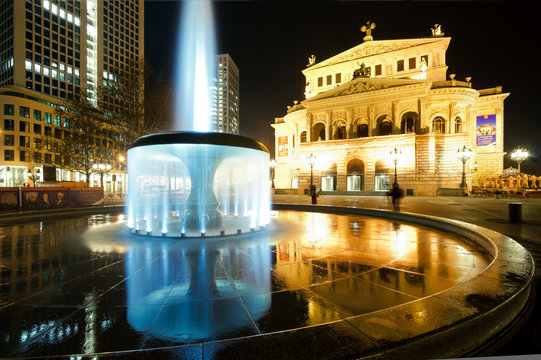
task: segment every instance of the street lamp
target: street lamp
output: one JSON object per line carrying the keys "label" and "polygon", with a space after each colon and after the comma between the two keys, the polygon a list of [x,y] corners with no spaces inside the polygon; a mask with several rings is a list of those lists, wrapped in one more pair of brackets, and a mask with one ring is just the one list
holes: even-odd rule
{"label": "street lamp", "polygon": [[518,165],[518,167],[517,165],[519,176],[521,172],[520,167],[521,162],[527,159],[529,155],[528,151],[519,147],[517,147],[510,155],[512,160],[517,161]]}
{"label": "street lamp", "polygon": [[33,172],[29,169],[27,173],[27,178],[33,182],[33,186],[35,186],[37,178],[38,179],[39,179],[40,171],[40,169],[34,170],[34,172]]}
{"label": "street lamp", "polygon": [[271,171],[271,188],[275,188],[274,180],[275,174],[275,168],[276,168],[278,164],[276,160],[272,159],[269,164]]}
{"label": "street lamp", "polygon": [[402,153],[402,152],[395,147],[390,153],[390,158],[394,163],[394,177],[393,188],[398,188],[397,175],[397,164],[401,157]]}
{"label": "street lamp", "polygon": [[103,181],[103,177],[106,172],[110,171],[111,167],[111,165],[110,164],[94,163],[92,167],[94,171],[100,174],[100,183],[101,187],[104,187]]}
{"label": "street lamp", "polygon": [[310,189],[312,188],[313,184],[313,166],[315,165],[316,161],[316,157],[312,152],[308,158],[310,166],[311,172],[311,176]]}
{"label": "street lamp", "polygon": [[463,164],[462,181],[459,188],[463,190],[467,188],[466,179],[465,164],[468,159],[472,156],[472,151],[464,145],[463,148],[459,148],[456,155],[458,159],[462,161]]}

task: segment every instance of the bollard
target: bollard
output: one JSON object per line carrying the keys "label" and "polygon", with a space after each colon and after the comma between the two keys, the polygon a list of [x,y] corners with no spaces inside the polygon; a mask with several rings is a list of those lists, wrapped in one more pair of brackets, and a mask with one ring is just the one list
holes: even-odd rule
{"label": "bollard", "polygon": [[509,221],[512,222],[522,222],[522,203],[510,203],[508,204],[509,210]]}

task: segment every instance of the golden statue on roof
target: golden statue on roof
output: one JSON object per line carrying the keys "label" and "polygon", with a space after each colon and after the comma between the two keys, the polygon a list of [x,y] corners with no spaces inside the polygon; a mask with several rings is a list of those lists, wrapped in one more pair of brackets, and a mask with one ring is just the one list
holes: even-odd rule
{"label": "golden statue on roof", "polygon": [[373,39],[372,35],[371,37],[371,32],[376,26],[376,24],[370,21],[367,21],[366,24],[361,27],[361,31],[366,33],[366,36],[362,39],[365,41],[372,41]]}

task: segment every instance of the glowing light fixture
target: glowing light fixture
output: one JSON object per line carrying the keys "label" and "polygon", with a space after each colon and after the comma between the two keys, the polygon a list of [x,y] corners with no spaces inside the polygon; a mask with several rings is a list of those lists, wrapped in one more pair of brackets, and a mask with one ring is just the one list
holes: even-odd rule
{"label": "glowing light fixture", "polygon": [[510,155],[512,160],[517,161],[517,167],[519,175],[521,173],[520,166],[522,161],[526,160],[529,156],[529,155],[528,151],[519,147],[517,147]]}
{"label": "glowing light fixture", "polygon": [[458,159],[462,161],[463,164],[462,181],[460,185],[460,189],[464,189],[463,190],[467,188],[466,179],[465,164],[471,157],[473,153],[472,153],[471,149],[467,148],[464,144],[463,148],[459,148],[456,155]]}
{"label": "glowing light fixture", "polygon": [[398,187],[397,176],[397,164],[400,159],[401,159],[402,155],[402,151],[398,150],[396,147],[390,152],[389,156],[391,160],[394,164],[394,180],[393,187]]}

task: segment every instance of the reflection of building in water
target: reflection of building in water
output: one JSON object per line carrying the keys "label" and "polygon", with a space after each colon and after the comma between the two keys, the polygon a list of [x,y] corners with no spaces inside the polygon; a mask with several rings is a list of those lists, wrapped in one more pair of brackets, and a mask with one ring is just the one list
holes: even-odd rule
{"label": "reflection of building in water", "polygon": [[[116,316],[103,307],[98,311],[96,289],[89,285],[83,287],[86,291],[82,291],[80,286],[70,299],[75,302],[69,306],[46,306],[50,302],[58,301],[57,292],[59,297],[69,288],[69,284],[77,284],[77,279],[92,272],[118,261],[118,255],[102,256],[92,256],[91,252],[79,247],[71,236],[86,229],[90,222],[85,218],[77,218],[68,220],[9,226],[1,229],[0,263],[1,267],[0,284],[0,306],[24,300],[28,303],[44,304],[44,306],[16,306],[0,313],[0,322],[4,325],[0,330],[0,349],[16,348],[18,344],[24,345],[38,337],[46,336],[52,351],[60,343],[74,337],[84,338],[88,336],[88,331],[92,328],[104,330],[110,326]],[[67,317],[74,313],[79,306],[84,306],[87,313],[92,312],[91,317],[80,311],[80,316]],[[87,322],[92,318],[92,326]]]}
{"label": "reflection of building in water", "polygon": [[[282,241],[276,245],[277,252],[275,270],[287,283],[309,288],[317,294],[354,313],[361,313],[375,305],[370,302],[374,291],[378,293],[383,287],[416,297],[423,297],[453,286],[462,280],[463,273],[455,267],[471,267],[472,256],[462,245],[446,235],[405,224],[395,223],[379,219],[360,217],[348,217],[316,213],[301,214],[289,213],[290,219],[305,223],[306,235],[294,241]],[[380,297],[381,301],[377,306],[392,306],[395,299]],[[457,248],[455,252],[448,252],[451,245]],[[351,301],[356,298],[365,300]]]}
{"label": "reflection of building in water", "polygon": [[[487,89],[474,89],[470,78],[456,80],[454,74],[447,76],[446,52],[451,40],[440,32],[431,37],[410,39],[386,40],[369,40],[329,58],[316,62],[313,58],[302,72],[306,80],[306,99],[289,106],[285,115],[276,118],[272,125],[275,130],[276,167],[274,183],[277,189],[297,189],[302,193],[311,182],[310,154],[316,155],[317,161],[313,169],[313,179],[316,186],[324,191],[387,191],[391,182],[394,165],[389,158],[390,151],[396,148],[403,153],[398,165],[399,185],[415,195],[436,194],[439,188],[457,188],[461,182],[462,164],[456,157],[456,151],[465,145],[472,148],[474,154],[467,165],[477,164],[477,172],[467,174],[469,186],[473,177],[497,176],[503,172],[504,101],[508,94],[502,92],[501,86]],[[495,140],[490,142],[476,141],[476,128],[484,122],[480,118],[494,118]]]}

